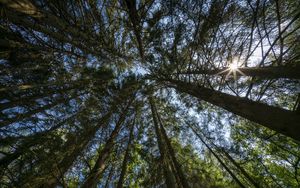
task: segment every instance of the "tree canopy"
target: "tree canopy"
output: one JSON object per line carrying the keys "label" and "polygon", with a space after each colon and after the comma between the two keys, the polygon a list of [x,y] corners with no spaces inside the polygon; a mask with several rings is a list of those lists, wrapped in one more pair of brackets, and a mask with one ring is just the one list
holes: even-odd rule
{"label": "tree canopy", "polygon": [[300,0],[107,0],[67,0],[59,1],[37,0],[0,0],[0,187],[79,187],[86,188],[101,187],[105,188],[112,187],[223,188],[248,187],[300,187],[300,20]]}

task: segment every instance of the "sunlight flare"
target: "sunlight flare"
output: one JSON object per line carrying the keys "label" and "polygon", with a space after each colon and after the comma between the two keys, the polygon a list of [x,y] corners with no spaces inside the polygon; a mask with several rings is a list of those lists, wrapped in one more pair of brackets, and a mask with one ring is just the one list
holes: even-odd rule
{"label": "sunlight flare", "polygon": [[237,76],[237,71],[240,74],[245,76],[245,75],[240,69],[239,71],[240,66],[239,61],[237,59],[233,59],[231,63],[229,64],[227,69],[224,70],[217,74],[221,74],[225,72],[229,72],[226,75],[226,79],[232,74],[235,80],[236,80]]}
{"label": "sunlight flare", "polygon": [[231,71],[235,71],[239,68],[238,61],[234,60],[229,66],[229,68]]}

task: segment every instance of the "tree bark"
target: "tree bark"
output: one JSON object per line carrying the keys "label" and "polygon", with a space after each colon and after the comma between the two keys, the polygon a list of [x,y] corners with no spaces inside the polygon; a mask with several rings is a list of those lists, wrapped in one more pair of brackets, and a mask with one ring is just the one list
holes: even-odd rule
{"label": "tree bark", "polygon": [[237,183],[240,187],[245,188],[246,188],[243,184],[236,176],[226,165],[221,159],[212,149],[204,140],[201,136],[193,127],[189,125],[189,126],[197,137],[201,140],[201,141],[214,156],[218,161],[225,169]]}
{"label": "tree bark", "polygon": [[300,115],[295,112],[276,107],[271,106],[244,98],[231,95],[210,89],[181,81],[169,80],[172,85],[170,86],[181,92],[187,93],[202,100],[206,101],[212,104],[220,107],[249,120],[262,125],[270,129],[299,141],[300,141]]}
{"label": "tree bark", "polygon": [[[245,169],[240,166],[230,155],[228,152],[226,152],[224,148],[221,148],[213,143],[212,141],[211,144],[218,152],[223,153],[230,162],[243,174],[254,187],[258,188],[260,187],[258,183],[247,173]],[[202,133],[203,137],[207,139],[208,140],[209,140],[201,130],[200,132]]]}
{"label": "tree bark", "polygon": [[144,59],[144,51],[143,44],[141,36],[140,22],[140,18],[138,14],[138,10],[136,8],[136,1],[134,0],[125,0],[126,7],[128,11],[127,11],[129,15],[130,20],[132,24],[133,30],[137,40],[137,44],[140,55],[142,60]]}
{"label": "tree bark", "polygon": [[170,141],[164,128],[160,117],[157,111],[155,105],[154,107],[155,111],[159,121],[161,133],[162,133],[162,136],[165,142],[169,153],[173,163],[178,176],[180,181],[180,183],[182,186],[182,187],[186,188],[190,187],[181,168],[179,163],[178,162],[176,158],[175,153]]}
{"label": "tree bark", "polygon": [[155,132],[156,134],[159,151],[161,156],[160,155],[160,160],[162,164],[163,168],[164,178],[165,176],[166,186],[169,188],[175,188],[176,186],[174,179],[175,178],[171,175],[173,174],[170,168],[170,165],[169,165],[166,153],[165,148],[162,141],[161,134],[159,130],[158,122],[155,111],[152,97],[149,97],[149,101],[151,109],[154,126]]}
{"label": "tree bark", "polygon": [[118,134],[121,128],[124,121],[125,121],[129,106],[131,105],[132,99],[127,105],[123,112],[121,114],[117,123],[116,124],[114,129],[110,135],[109,139],[106,142],[103,149],[100,151],[99,156],[94,166],[89,174],[86,178],[82,186],[82,188],[92,188],[96,187],[98,182],[101,177],[103,171],[105,167],[105,162],[109,156],[111,152],[112,148],[114,144],[114,141]]}
{"label": "tree bark", "polygon": [[[247,67],[241,67],[236,70],[238,71],[234,71],[237,77],[238,76],[247,76],[263,78],[270,79],[286,78],[293,79],[300,79],[300,66],[298,65],[296,66],[288,66],[268,67],[251,67],[253,68]],[[197,74],[216,75],[225,76],[230,74],[234,74],[231,72],[233,71],[228,68],[222,68],[224,69],[204,70],[199,70],[182,72],[176,73],[179,74],[188,74],[186,75],[193,74]]]}
{"label": "tree bark", "polygon": [[[48,35],[54,38],[60,42],[66,42],[71,44],[79,48],[86,53],[90,53],[96,55],[105,59],[109,59],[109,56],[107,56],[107,53],[113,53],[123,59],[123,55],[115,50],[100,42],[98,33],[84,32],[75,24],[71,24],[62,19],[58,16],[49,11],[44,10],[37,6],[29,0],[17,0],[13,1],[7,0],[0,0],[0,3],[4,8],[5,17],[12,22],[16,24],[20,25],[39,31]],[[27,18],[29,17],[41,23],[47,23],[46,27],[40,24],[36,24]],[[56,28],[60,32],[53,32],[48,26]],[[68,32],[68,35],[64,34]],[[85,40],[85,43],[81,42]],[[92,40],[97,39],[99,40]]]}
{"label": "tree bark", "polygon": [[123,183],[127,168],[127,164],[130,156],[130,150],[132,143],[134,127],[134,121],[133,123],[130,130],[128,142],[124,157],[123,161],[120,175],[119,180],[117,186],[117,188],[121,188],[123,187]]}

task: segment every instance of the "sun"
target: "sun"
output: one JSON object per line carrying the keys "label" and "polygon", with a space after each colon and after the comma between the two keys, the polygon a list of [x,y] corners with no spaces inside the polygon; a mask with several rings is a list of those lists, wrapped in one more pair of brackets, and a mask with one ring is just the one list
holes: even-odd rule
{"label": "sun", "polygon": [[234,60],[236,61],[234,61],[229,65],[229,69],[232,71],[235,71],[239,68],[238,61]]}
{"label": "sun", "polygon": [[232,74],[235,81],[237,79],[237,75],[239,74],[242,75],[246,75],[240,70],[238,69],[241,67],[238,60],[237,59],[233,59],[230,63],[226,69],[218,73],[219,74],[225,73],[225,72],[227,73],[225,78],[227,78]]}

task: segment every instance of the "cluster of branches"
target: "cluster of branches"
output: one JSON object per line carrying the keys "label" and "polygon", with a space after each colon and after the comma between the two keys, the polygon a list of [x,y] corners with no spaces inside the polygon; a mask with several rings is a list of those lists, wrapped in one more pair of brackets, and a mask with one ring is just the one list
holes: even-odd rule
{"label": "cluster of branches", "polygon": [[[300,56],[299,41],[300,21],[299,2],[295,0],[284,1],[276,0],[272,1],[264,0],[246,1],[228,0],[174,1],[144,0],[140,1],[130,0],[98,1],[94,0],[62,1],[30,0],[0,0],[0,154],[0,187],[93,187],[126,186],[157,187],[163,185],[167,187],[296,187],[300,185],[298,171],[300,164],[299,142],[300,138],[300,107],[299,102]],[[230,134],[229,138],[219,133],[221,129]],[[263,180],[258,176],[267,175]]]}

